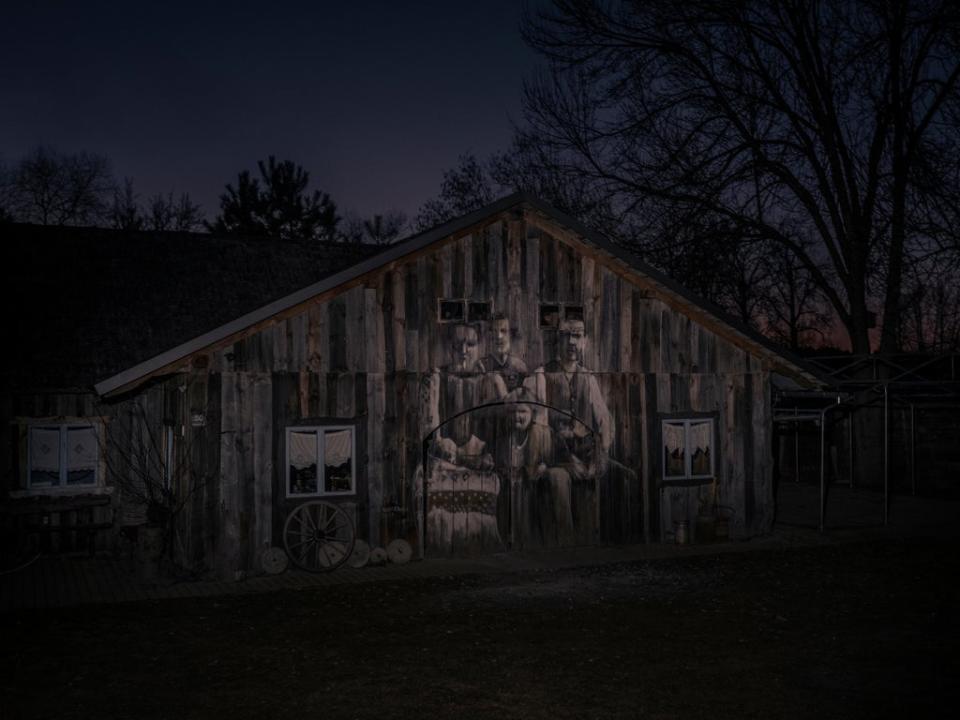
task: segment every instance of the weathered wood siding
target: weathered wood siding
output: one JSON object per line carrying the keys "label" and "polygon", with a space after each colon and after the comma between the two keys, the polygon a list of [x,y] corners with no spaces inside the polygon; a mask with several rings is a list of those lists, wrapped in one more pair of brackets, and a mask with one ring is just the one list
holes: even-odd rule
{"label": "weathered wood siding", "polygon": [[[616,422],[611,457],[636,474],[612,473],[599,485],[597,541],[614,542],[661,539],[661,531],[685,513],[692,522],[701,488],[668,488],[661,493],[660,414],[685,412],[712,413],[716,421],[716,460],[720,502],[734,509],[732,533],[741,535],[765,530],[771,523],[769,377],[757,359],[671,307],[653,291],[589,253],[519,215],[509,215],[469,235],[442,242],[415,257],[392,264],[331,298],[321,298],[298,314],[212,353],[205,373],[218,377],[221,388],[221,534],[227,542],[217,561],[222,570],[255,568],[257,551],[270,542],[279,543],[280,524],[295,501],[286,500],[284,456],[286,426],[349,421],[357,426],[358,493],[353,497],[333,500],[350,504],[361,536],[376,547],[398,537],[416,541],[418,471],[422,438],[428,430],[417,400],[423,379],[448,362],[448,326],[438,321],[438,299],[491,301],[493,311],[508,315],[516,332],[512,349],[532,371],[557,355],[557,331],[540,327],[540,303],[582,305],[588,340],[582,364],[592,372]],[[481,356],[490,350],[485,336]]]}
{"label": "weathered wood siding", "polygon": [[[546,303],[582,307],[586,339],[581,363],[594,380],[614,423],[609,455],[616,465],[599,479],[588,503],[595,517],[585,525],[595,542],[659,541],[679,518],[693,522],[704,487],[663,487],[661,420],[664,414],[701,413],[715,418],[715,462],[720,503],[733,508],[731,533],[740,536],[768,530],[772,521],[770,375],[758,359],[680,311],[651,284],[627,272],[562,229],[527,211],[511,211],[465,236],[448,238],[304,305],[301,311],[243,336],[231,344],[193,358],[184,371],[109,407],[17,407],[15,413],[26,416],[105,414],[122,417],[126,402],[144,402],[153,423],[171,420],[182,433],[175,447],[196,478],[178,525],[177,555],[229,578],[257,569],[261,549],[281,543],[282,522],[297,501],[286,498],[285,433],[289,425],[350,424],[356,428],[357,493],[332,500],[346,505],[356,521],[359,536],[378,547],[397,537],[417,543],[422,506],[421,440],[434,428],[421,403],[423,388],[450,359],[449,325],[439,321],[439,299],[486,302],[509,318],[515,335],[511,352],[523,359],[530,373],[558,357],[558,330],[540,327],[540,305]],[[492,351],[485,322],[480,356]]]}

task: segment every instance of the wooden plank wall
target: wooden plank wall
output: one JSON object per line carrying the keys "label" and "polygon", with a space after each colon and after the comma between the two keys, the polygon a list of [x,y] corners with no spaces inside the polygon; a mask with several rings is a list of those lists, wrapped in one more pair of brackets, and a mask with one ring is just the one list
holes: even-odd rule
{"label": "wooden plank wall", "polygon": [[[260,550],[279,542],[282,522],[293,503],[285,498],[285,427],[295,424],[349,421],[357,426],[358,495],[347,500],[362,537],[377,546],[397,537],[416,540],[415,478],[423,435],[432,429],[419,409],[422,379],[448,362],[447,327],[438,321],[438,298],[491,301],[493,311],[507,314],[516,333],[512,349],[532,371],[556,355],[557,331],[540,327],[540,302],[582,305],[588,341],[583,365],[592,371],[614,419],[616,432],[611,455],[625,470],[608,473],[599,494],[600,541],[659,540],[662,528],[695,505],[700,489],[670,490],[674,505],[661,503],[660,413],[709,412],[716,418],[720,501],[735,508],[732,533],[741,535],[768,530],[772,516],[769,374],[757,359],[662,302],[655,288],[627,278],[603,259],[570,245],[540,217],[533,221],[513,210],[468,236],[450,239],[374,273],[339,294],[316,300],[301,312],[195,360],[188,377],[178,376],[137,394],[153,408],[177,406],[177,424],[184,434],[177,446],[201,481],[202,490],[191,494],[181,522],[178,552],[194,565],[204,565],[229,578],[257,568]],[[68,408],[20,407],[12,409],[22,416],[62,415]],[[102,407],[69,407],[73,414],[103,412]],[[122,414],[122,402],[113,405],[107,413]],[[205,418],[200,425],[190,419],[198,412]],[[485,337],[480,357],[490,351]]]}
{"label": "wooden plank wall", "polygon": [[[171,542],[173,559],[184,567],[200,571],[213,568],[221,544],[219,390],[219,374],[196,373],[189,376],[179,375],[151,384],[135,394],[113,402],[103,402],[93,393],[49,393],[19,394],[11,398],[8,414],[24,444],[18,453],[4,453],[12,464],[9,477],[17,478],[10,489],[21,489],[26,486],[24,464],[15,459],[25,457],[26,426],[16,420],[60,422],[95,420],[100,432],[102,477],[111,494],[114,532],[97,534],[98,547],[102,550],[133,550],[127,545],[135,536],[122,534],[123,528],[139,526],[147,522],[147,509],[142,501],[144,477],[158,484],[163,476],[165,427],[170,424],[174,428],[173,491],[180,500]],[[203,416],[203,425],[191,425],[191,414]]]}
{"label": "wooden plank wall", "polygon": [[[356,421],[365,432],[357,463],[363,471],[363,498],[357,498],[354,510],[369,542],[383,544],[394,537],[412,537],[414,472],[419,461],[420,437],[429,430],[418,412],[417,394],[421,378],[448,362],[444,326],[438,322],[438,298],[488,301],[511,318],[516,334],[513,349],[533,370],[554,356],[557,332],[538,326],[541,301],[583,305],[589,343],[583,365],[592,370],[616,420],[617,431],[611,456],[636,474],[612,473],[600,496],[601,540],[611,542],[659,538],[660,413],[699,412],[715,413],[719,443],[717,451],[721,501],[735,508],[733,533],[744,534],[767,528],[771,512],[768,377],[758,360],[661,302],[653,289],[629,281],[595,257],[581,253],[544,229],[542,221],[528,224],[520,214],[510,214],[472,234],[436,245],[435,249],[389,267],[336,296],[310,305],[305,311],[212,354],[208,372],[222,375],[224,424],[221,448],[226,534],[231,543],[241,529],[248,542],[264,543],[284,517],[283,455],[284,426],[309,420]],[[251,565],[254,556],[249,552],[224,561]],[[271,459],[257,449],[270,437],[274,445]],[[240,487],[251,480],[258,489],[254,497]],[[273,473],[268,492],[262,478]],[[249,397],[260,393],[259,404]]]}

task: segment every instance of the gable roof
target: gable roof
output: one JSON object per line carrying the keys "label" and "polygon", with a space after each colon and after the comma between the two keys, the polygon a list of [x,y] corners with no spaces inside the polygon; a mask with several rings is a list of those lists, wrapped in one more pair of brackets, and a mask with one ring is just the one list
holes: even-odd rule
{"label": "gable roof", "polygon": [[522,207],[544,218],[561,230],[568,229],[575,237],[569,239],[586,243],[618,270],[652,289],[663,301],[705,323],[713,331],[768,362],[772,370],[794,378],[808,386],[823,386],[830,382],[817,369],[782,349],[758,333],[727,316],[722,310],[699,298],[631,253],[609,241],[541,200],[524,193],[518,193],[501,199],[475,211],[423,232],[352,264],[340,266],[311,283],[285,295],[275,295],[276,299],[233,316],[227,321],[176,345],[169,346],[150,358],[124,368],[97,383],[95,389],[101,396],[123,392],[146,378],[174,368],[192,354],[229,341],[232,337],[268,322],[277,315],[294,309],[317,296],[334,291],[409,255],[416,253],[445,238],[464,235],[476,228],[493,221],[501,214],[514,208]]}
{"label": "gable roof", "polygon": [[679,309],[704,324],[717,334],[769,362],[772,370],[800,383],[804,387],[826,387],[835,385],[834,379],[820,368],[806,361],[730,315],[717,305],[697,295],[675,280],[655,268],[627,249],[611,242],[598,233],[588,228],[574,218],[560,211],[541,200],[519,192],[523,201],[555,223],[580,236],[629,276],[654,289],[667,304]]}
{"label": "gable roof", "polygon": [[91,391],[96,380],[123,372],[262,306],[265,299],[278,299],[370,256],[381,248],[335,243],[288,243],[255,238],[221,237],[198,233],[164,232],[131,232],[107,229],[9,224],[0,226],[0,255],[4,268],[3,289],[9,336],[15,339],[15,347],[2,354],[2,384],[5,390]]}

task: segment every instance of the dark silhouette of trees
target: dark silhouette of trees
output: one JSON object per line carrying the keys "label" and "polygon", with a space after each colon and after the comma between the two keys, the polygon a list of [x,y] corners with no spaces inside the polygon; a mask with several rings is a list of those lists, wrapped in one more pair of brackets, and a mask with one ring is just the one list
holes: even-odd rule
{"label": "dark silhouette of trees", "polygon": [[236,186],[229,184],[220,199],[221,212],[212,224],[207,224],[208,229],[214,233],[269,237],[284,240],[337,240],[340,219],[335,204],[328,195],[317,190],[309,192],[309,172],[289,160],[279,162],[271,155],[266,162],[258,161],[259,178],[252,177],[249,171],[243,171],[239,174]]}
{"label": "dark silhouette of trees", "polygon": [[950,243],[943,231],[956,216],[960,114],[960,22],[955,4],[942,0],[831,3],[801,0],[779,2],[680,0],[656,3],[555,0],[552,8],[528,16],[523,29],[528,42],[549,61],[549,70],[525,88],[525,119],[516,143],[541,164],[540,176],[588,185],[631,239],[645,246],[662,242],[666,232],[686,219],[693,229],[707,216],[728,222],[743,244],[773,244],[786,250],[826,300],[848,334],[854,352],[870,352],[871,310],[882,310],[881,351],[896,350],[901,334],[905,274],[916,257],[946,250]]}
{"label": "dark silhouette of trees", "polygon": [[960,284],[957,280],[960,275],[960,262],[938,263],[936,257],[924,262],[911,264],[905,286],[904,314],[899,341],[902,350],[939,353],[960,351]]}
{"label": "dark silhouette of trees", "polygon": [[407,224],[407,219],[404,213],[397,211],[390,211],[384,214],[377,213],[370,218],[363,221],[363,234],[364,242],[376,245],[385,245],[390,244],[399,239]]}
{"label": "dark silhouette of trees", "polygon": [[11,172],[1,158],[0,161],[0,223],[13,222],[14,218],[12,210],[13,196],[13,188]]}
{"label": "dark silhouette of trees", "polygon": [[8,171],[7,212],[19,221],[48,225],[95,225],[106,219],[115,185],[109,161],[103,156],[87,153],[62,153],[51,147],[37,146]]}
{"label": "dark silhouette of trees", "polygon": [[769,255],[762,261],[769,267],[770,275],[763,312],[765,324],[763,330],[769,336],[794,351],[817,346],[831,340],[832,321],[828,304],[811,276],[788,248],[776,245],[769,248]]}
{"label": "dark silhouette of trees", "polygon": [[146,228],[156,231],[177,231],[181,232],[196,231],[204,225],[203,212],[199,205],[195,204],[187,193],[181,193],[176,199],[173,192],[169,192],[165,195],[160,192],[152,197],[144,211]]}
{"label": "dark silhouette of trees", "polygon": [[426,202],[420,209],[415,221],[418,230],[425,230],[477,209],[493,201],[497,196],[497,185],[481,162],[470,152],[459,157],[457,166],[444,172],[440,193],[437,197]]}
{"label": "dark silhouette of trees", "polygon": [[110,222],[114,228],[132,231],[144,230],[189,232],[199,229],[203,223],[203,213],[199,206],[192,202],[188,193],[183,193],[175,200],[173,192],[155,194],[146,205],[141,204],[131,179],[125,178],[122,189],[115,190],[113,203],[109,215]]}
{"label": "dark silhouette of trees", "polygon": [[109,214],[111,226],[117,229],[132,231],[138,231],[144,228],[144,219],[138,201],[138,196],[134,189],[133,181],[129,178],[125,178],[122,189],[118,188],[114,192],[114,198]]}

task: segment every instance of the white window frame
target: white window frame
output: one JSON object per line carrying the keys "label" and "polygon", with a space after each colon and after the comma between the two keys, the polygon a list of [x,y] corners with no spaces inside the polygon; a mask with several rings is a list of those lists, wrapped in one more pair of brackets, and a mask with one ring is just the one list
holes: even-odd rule
{"label": "white window frame", "polygon": [[[28,494],[81,494],[97,491],[103,488],[101,425],[97,422],[79,419],[67,421],[37,421],[28,423],[26,427],[26,460],[25,488]],[[71,485],[67,483],[67,434],[70,429],[87,429],[93,430],[97,443],[97,458],[93,468],[94,482]],[[59,476],[58,483],[54,485],[42,484],[34,485],[32,479],[32,453],[33,433],[34,429],[57,429],[59,433]]]}
{"label": "white window frame", "polygon": [[[661,422],[661,438],[665,437],[665,426],[670,425],[678,426],[682,424],[684,431],[684,475],[668,475],[664,458],[662,454],[664,446],[662,438],[660,444],[661,460],[664,464],[662,470],[663,481],[667,483],[675,481],[698,480],[708,480],[716,477],[716,446],[715,421],[713,417],[679,417],[675,418],[663,418]],[[692,424],[709,423],[710,449],[710,468],[709,473],[696,475],[692,473],[692,450],[690,440],[690,428]]]}
{"label": "white window frame", "polygon": [[[357,456],[355,425],[310,425],[308,426],[287,426],[285,434],[285,454],[284,479],[285,497],[290,498],[326,497],[335,496],[348,496],[356,494]],[[293,432],[305,433],[314,432],[317,436],[317,491],[313,493],[292,493],[290,487],[290,437]],[[325,491],[325,442],[326,432],[346,430],[350,432],[351,452],[351,489],[347,491],[337,491],[329,492]]]}

